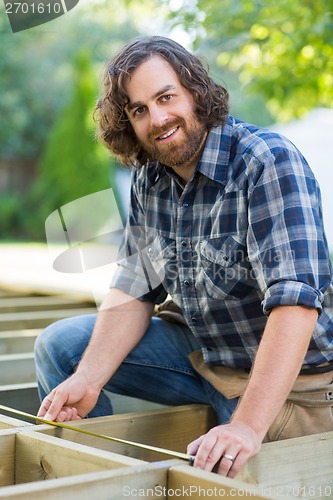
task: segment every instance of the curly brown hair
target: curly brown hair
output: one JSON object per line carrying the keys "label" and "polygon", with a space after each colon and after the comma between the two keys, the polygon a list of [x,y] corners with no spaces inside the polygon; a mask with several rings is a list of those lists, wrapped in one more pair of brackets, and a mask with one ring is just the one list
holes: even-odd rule
{"label": "curly brown hair", "polygon": [[155,55],[165,58],[177,74],[182,85],[193,94],[196,107],[196,113],[198,117],[205,125],[207,130],[214,126],[225,123],[229,108],[229,96],[227,90],[222,86],[217,84],[211,79],[199,58],[189,52],[178,43],[168,38],[160,36],[144,36],[135,39],[126,45],[107,65],[102,83],[102,95],[95,106],[94,117],[99,125],[99,136],[105,144],[118,158],[121,163],[130,166],[140,166],[152,160],[139,143],[126,114],[125,108],[129,101],[125,91],[125,85],[128,77],[143,63]]}

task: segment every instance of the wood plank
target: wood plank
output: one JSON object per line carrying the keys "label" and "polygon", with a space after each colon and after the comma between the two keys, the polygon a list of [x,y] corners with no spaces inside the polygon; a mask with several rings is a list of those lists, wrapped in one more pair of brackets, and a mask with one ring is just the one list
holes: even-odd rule
{"label": "wood plank", "polygon": [[1,487],[13,484],[15,480],[15,454],[16,434],[16,430],[10,429],[1,431],[0,439],[0,487]]}
{"label": "wood plank", "polygon": [[36,379],[35,371],[34,356],[33,352],[27,352],[29,353],[0,355],[0,385],[4,385],[24,383],[34,382]]}
{"label": "wood plank", "polygon": [[311,499],[333,498],[333,432],[324,433],[263,444],[260,453],[251,459],[236,477],[258,484],[266,493],[272,493],[277,496],[281,495]]}
{"label": "wood plank", "polygon": [[155,500],[166,497],[163,493],[167,488],[167,476],[169,467],[173,464],[177,464],[179,461],[167,461],[163,463],[144,465],[122,468],[108,471],[104,471],[69,477],[5,487],[0,490],[0,498],[4,498],[14,500],[47,500],[71,500],[75,499],[86,500],[96,499],[101,500],[119,500],[122,498],[147,498],[146,494],[149,495],[149,499]]}
{"label": "wood plank", "polygon": [[11,287],[9,288],[1,288],[0,291],[0,299],[3,298],[8,298],[12,297],[13,298],[18,297],[22,297],[27,296],[27,293],[20,290],[14,289]]}
{"label": "wood plank", "polygon": [[94,306],[93,302],[84,301],[68,296],[37,296],[15,297],[0,297],[0,313],[17,312],[29,311],[52,310],[58,309],[90,308]]}
{"label": "wood plank", "polygon": [[30,424],[19,419],[10,417],[6,415],[0,413],[0,434],[3,430],[7,429],[11,429],[26,426],[31,426],[34,424]]}
{"label": "wood plank", "polygon": [[208,472],[184,465],[170,467],[168,474],[168,487],[169,495],[178,493],[182,493],[182,498],[190,497],[193,500],[200,500],[204,498],[249,498],[256,500],[271,499],[278,499],[288,498],[285,496],[267,496],[263,494],[261,488],[257,486],[252,486],[243,482],[233,479],[224,477],[214,473]]}
{"label": "wood plank", "polygon": [[60,319],[85,314],[96,314],[98,308],[94,307],[89,308],[84,308],[66,309],[50,311],[37,311],[9,313],[3,313],[0,317],[0,331],[20,329],[43,328]]}
{"label": "wood plank", "polygon": [[15,484],[25,483],[42,480],[76,475],[81,474],[138,465],[144,462],[128,457],[126,457],[102,450],[96,449],[48,436],[29,431],[30,427],[28,427],[16,434],[15,451]]}
{"label": "wood plank", "polygon": [[41,329],[28,329],[26,330],[14,330],[10,331],[0,332],[0,355],[20,353],[33,352],[34,348],[34,344],[36,339],[38,335],[41,331]]}
{"label": "wood plank", "polygon": [[[116,437],[185,453],[188,443],[204,433],[216,423],[214,412],[208,405],[188,405],[183,406],[122,415],[115,415],[107,417],[101,417],[72,422],[72,426],[91,431],[97,433]],[[79,443],[148,461],[156,461],[170,458],[169,456],[119,443],[113,443],[107,440],[85,435],[74,431],[42,425],[37,427],[36,431],[71,441]]]}

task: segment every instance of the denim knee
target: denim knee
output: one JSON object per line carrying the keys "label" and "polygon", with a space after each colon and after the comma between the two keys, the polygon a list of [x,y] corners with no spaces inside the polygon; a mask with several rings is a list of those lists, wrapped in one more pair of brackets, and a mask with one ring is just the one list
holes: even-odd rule
{"label": "denim knee", "polygon": [[35,357],[46,352],[50,352],[50,350],[53,350],[53,345],[56,350],[60,347],[61,343],[61,339],[65,336],[67,331],[69,330],[72,319],[70,318],[66,318],[53,323],[48,326],[37,336],[34,347]]}

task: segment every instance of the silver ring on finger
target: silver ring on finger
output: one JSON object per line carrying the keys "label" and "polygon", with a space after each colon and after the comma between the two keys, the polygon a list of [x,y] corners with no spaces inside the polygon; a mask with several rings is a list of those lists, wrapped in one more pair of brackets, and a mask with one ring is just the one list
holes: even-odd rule
{"label": "silver ring on finger", "polygon": [[236,458],[229,454],[225,454],[224,453],[223,458],[225,458],[229,460],[232,462],[234,462],[235,459]]}

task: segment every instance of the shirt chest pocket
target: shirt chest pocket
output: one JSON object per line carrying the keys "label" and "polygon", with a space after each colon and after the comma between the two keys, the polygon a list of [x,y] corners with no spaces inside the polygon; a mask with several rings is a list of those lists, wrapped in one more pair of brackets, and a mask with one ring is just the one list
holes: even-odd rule
{"label": "shirt chest pocket", "polygon": [[171,294],[174,293],[177,286],[177,278],[178,274],[177,270],[176,253],[176,241],[168,238],[163,238],[159,236],[152,243],[148,248],[148,256],[151,266],[158,277],[160,285],[162,283],[166,291]]}
{"label": "shirt chest pocket", "polygon": [[200,253],[197,288],[204,288],[208,295],[213,298],[222,299],[242,298],[249,294],[254,289],[251,285],[251,267],[247,256],[246,247],[231,236],[224,238],[214,238],[200,242],[199,253]]}

